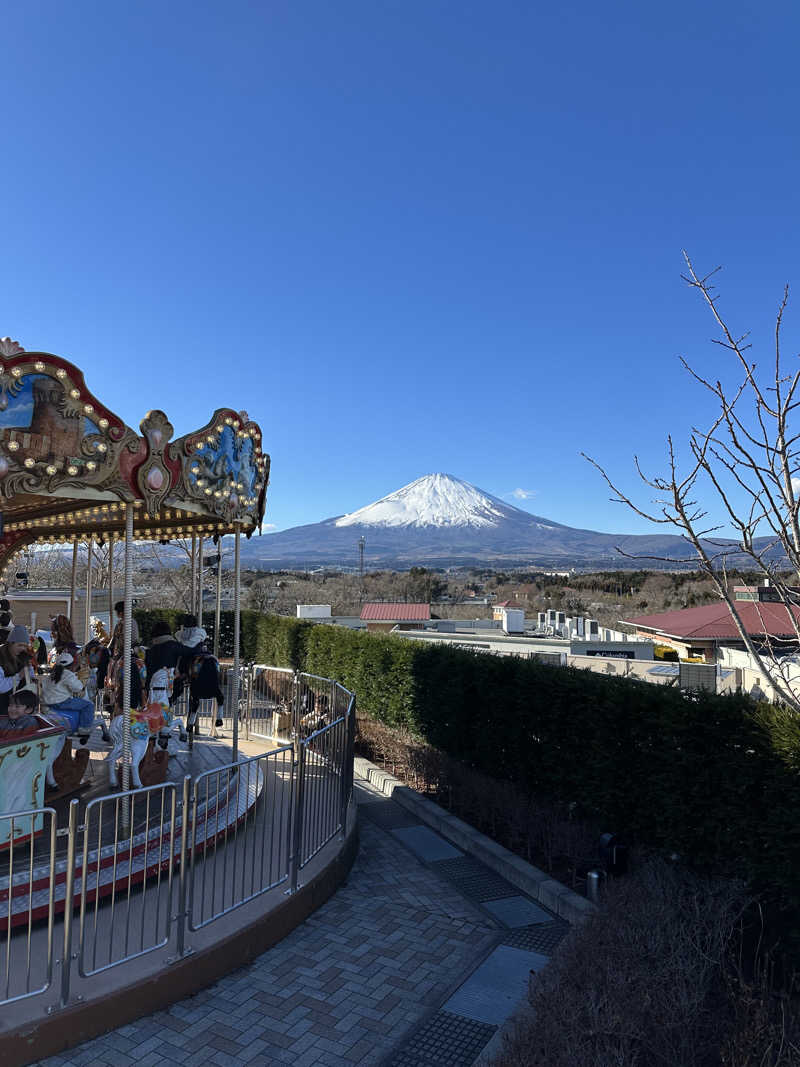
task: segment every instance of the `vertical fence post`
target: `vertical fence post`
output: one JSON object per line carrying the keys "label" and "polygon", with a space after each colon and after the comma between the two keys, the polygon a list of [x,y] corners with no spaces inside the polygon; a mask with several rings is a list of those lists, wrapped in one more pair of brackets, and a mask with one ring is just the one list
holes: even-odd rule
{"label": "vertical fence post", "polygon": [[[74,798],[70,803],[69,809],[65,887],[64,922],[64,935],[61,982],[60,1007],[65,1007],[69,1001],[72,957],[72,933],[74,902],[75,860],[79,802]],[[81,876],[86,877],[85,870]]]}
{"label": "vertical fence post", "polygon": [[342,764],[340,768],[341,780],[341,838],[345,837],[347,829],[347,817],[352,787],[352,781],[354,750],[355,728],[356,717],[355,712],[355,698],[353,694],[348,705],[345,723],[345,740]]}
{"label": "vertical fence post", "polygon": [[300,735],[300,672],[294,671],[292,677],[292,686],[293,688],[291,713],[292,717],[292,724],[291,728],[293,738],[296,742]]}
{"label": "vertical fence post", "polygon": [[188,842],[190,803],[190,792],[192,780],[190,774],[183,777],[182,800],[182,817],[180,851],[180,863],[178,893],[177,932],[176,950],[178,960],[186,956],[185,935],[188,922],[187,905],[188,874],[187,870]]}
{"label": "vertical fence post", "polygon": [[297,733],[294,740],[294,764],[295,776],[293,798],[291,855],[289,863],[290,873],[290,886],[289,893],[295,893],[298,888],[299,871],[301,858],[302,834],[304,811],[305,746]]}
{"label": "vertical fence post", "polygon": [[246,710],[245,731],[246,739],[250,741],[250,731],[253,708],[255,677],[255,663],[250,663],[247,667],[247,689]]}

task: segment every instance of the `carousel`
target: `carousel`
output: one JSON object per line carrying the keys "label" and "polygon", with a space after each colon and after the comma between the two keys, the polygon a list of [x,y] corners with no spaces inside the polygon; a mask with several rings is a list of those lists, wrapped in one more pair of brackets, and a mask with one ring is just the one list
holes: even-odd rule
{"label": "carousel", "polygon": [[[118,796],[117,809],[125,835],[114,847],[113,870],[126,858],[129,879],[139,842],[147,856],[147,825],[137,826],[127,795],[167,775],[167,751],[159,753],[157,740],[174,726],[167,700],[150,691],[136,679],[136,651],[132,638],[132,546],[135,540],[165,543],[182,537],[192,541],[192,573],[202,563],[194,554],[206,539],[234,538],[234,614],[232,746],[223,753],[228,765],[238,759],[240,538],[261,530],[270,468],[259,427],[245,412],[220,407],[203,427],[173,441],[173,427],[164,411],[149,411],[135,431],[90,392],[78,367],[56,355],[25,351],[16,341],[0,340],[0,578],[5,576],[19,552],[41,543],[72,546],[71,614],[75,611],[78,544],[89,544],[87,595],[91,590],[92,545],[107,544],[112,575],[114,548],[124,553],[124,588],[117,592],[124,605],[116,680],[118,695],[111,708],[112,747],[103,754],[107,774],[94,774],[93,792]],[[57,818],[46,818],[55,797],[86,789],[87,753],[74,748],[65,728],[37,701],[36,724],[23,731],[0,732],[0,902],[17,897],[29,903],[19,910],[19,922],[36,916],[35,890],[74,865],[51,847],[61,831]],[[28,871],[9,869],[15,844],[49,837],[47,864],[37,865],[32,856]],[[41,691],[35,672],[25,667],[18,688]],[[239,818],[249,790],[229,817]],[[101,893],[99,855],[96,859],[97,893]],[[188,768],[178,765],[171,775],[184,776]],[[16,912],[11,908],[8,922],[14,926]],[[208,802],[223,807],[221,795]],[[90,595],[85,606],[88,630]]]}

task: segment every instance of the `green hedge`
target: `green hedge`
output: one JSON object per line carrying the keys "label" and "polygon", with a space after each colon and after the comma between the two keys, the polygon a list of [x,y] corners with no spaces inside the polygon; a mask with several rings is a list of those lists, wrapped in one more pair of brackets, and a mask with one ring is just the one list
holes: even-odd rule
{"label": "green hedge", "polygon": [[[680,853],[703,870],[745,876],[760,890],[773,890],[800,912],[800,718],[789,711],[739,696],[719,696],[701,692],[687,696],[672,688],[513,658],[501,658],[449,647],[250,612],[242,612],[242,659],[305,670],[334,678],[357,693],[359,710],[389,725],[400,726],[482,772],[566,802],[636,840]],[[178,612],[136,613],[144,640],[155,618],[175,619]],[[222,616],[223,652],[232,650],[232,612]],[[213,615],[205,614],[204,626],[213,631]]]}

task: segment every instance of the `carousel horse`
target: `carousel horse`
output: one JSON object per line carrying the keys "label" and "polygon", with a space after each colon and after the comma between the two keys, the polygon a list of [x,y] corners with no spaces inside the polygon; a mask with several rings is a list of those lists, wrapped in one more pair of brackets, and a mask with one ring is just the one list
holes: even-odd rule
{"label": "carousel horse", "polygon": [[[166,773],[167,747],[173,731],[177,726],[181,742],[188,739],[182,720],[174,717],[168,705],[158,693],[164,694],[168,688],[168,672],[165,667],[154,673],[148,695],[151,700],[143,710],[130,708],[131,778],[133,788],[142,788],[141,765],[152,742],[154,761],[158,766],[149,785],[162,780]],[[121,713],[112,720],[110,730],[113,747],[108,757],[109,765],[109,785],[114,788],[118,787],[117,762],[123,754],[123,733],[124,719]],[[155,750],[156,741],[161,752]]]}

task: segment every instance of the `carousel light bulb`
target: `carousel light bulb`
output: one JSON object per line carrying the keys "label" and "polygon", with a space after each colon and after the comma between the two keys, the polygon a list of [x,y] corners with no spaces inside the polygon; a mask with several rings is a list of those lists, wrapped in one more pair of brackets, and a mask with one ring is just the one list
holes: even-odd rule
{"label": "carousel light bulb", "polygon": [[206,441],[210,444],[214,444],[214,438],[212,435],[208,435]]}
{"label": "carousel light bulb", "polygon": [[110,422],[105,418],[101,418],[98,423],[99,427],[104,430],[108,428]]}
{"label": "carousel light bulb", "polygon": [[24,467],[31,468],[35,466],[35,460],[31,457],[27,457],[24,461]]}
{"label": "carousel light bulb", "polygon": [[38,371],[43,371],[45,368],[45,364],[41,361],[37,361],[34,365],[35,369]]}
{"label": "carousel light bulb", "polygon": [[84,406],[84,410],[85,414],[89,415],[93,413],[94,409],[93,405],[91,404],[85,404]]}
{"label": "carousel light bulb", "polygon": [[101,453],[105,453],[107,450],[107,446],[104,442],[99,442],[96,446],[96,450]]}
{"label": "carousel light bulb", "polygon": [[11,369],[11,373],[13,377],[17,378],[21,376],[23,372],[20,367],[15,367]]}
{"label": "carousel light bulb", "polygon": [[73,399],[77,399],[80,395],[80,391],[78,389],[74,388],[70,390],[70,395]]}
{"label": "carousel light bulb", "polygon": [[50,464],[46,466],[46,471],[48,475],[53,475],[57,473],[57,466]]}
{"label": "carousel light bulb", "polygon": [[78,472],[78,468],[73,465],[71,465],[67,467],[68,474],[75,476]]}
{"label": "carousel light bulb", "polygon": [[212,495],[212,489],[210,488],[205,488],[204,493],[209,496]]}
{"label": "carousel light bulb", "polygon": [[200,472],[200,468],[196,465],[191,468],[191,473],[195,475],[199,474]]}
{"label": "carousel light bulb", "polygon": [[90,460],[86,464],[87,470],[92,471],[96,469],[97,465],[95,462]]}
{"label": "carousel light bulb", "polygon": [[197,487],[201,487],[205,486],[206,483],[204,479],[197,478]]}
{"label": "carousel light bulb", "polygon": [[19,450],[19,443],[14,440],[9,441],[7,446],[9,450],[14,451]]}
{"label": "carousel light bulb", "polygon": [[231,426],[229,425],[231,425],[233,421],[231,417],[229,416],[224,419],[225,425]]}
{"label": "carousel light bulb", "polygon": [[62,368],[58,368],[56,371],[56,376],[60,379],[62,379],[66,377],[66,373],[68,373]]}

